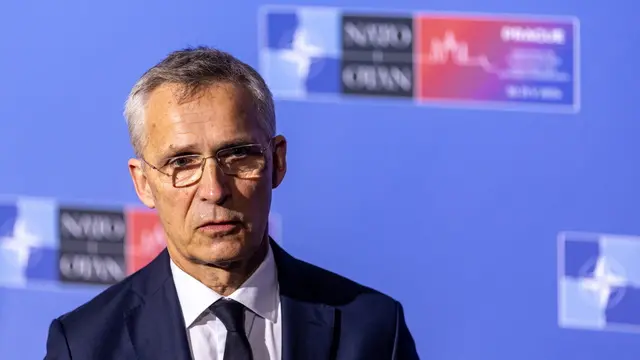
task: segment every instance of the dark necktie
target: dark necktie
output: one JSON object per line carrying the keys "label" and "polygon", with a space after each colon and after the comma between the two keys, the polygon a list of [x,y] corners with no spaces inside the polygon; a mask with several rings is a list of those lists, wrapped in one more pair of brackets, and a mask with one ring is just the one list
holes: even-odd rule
{"label": "dark necktie", "polygon": [[211,306],[211,311],[217,316],[227,329],[227,334],[226,338],[224,356],[223,360],[253,360],[251,348],[244,328],[245,314],[245,307],[240,303],[230,299],[220,299]]}

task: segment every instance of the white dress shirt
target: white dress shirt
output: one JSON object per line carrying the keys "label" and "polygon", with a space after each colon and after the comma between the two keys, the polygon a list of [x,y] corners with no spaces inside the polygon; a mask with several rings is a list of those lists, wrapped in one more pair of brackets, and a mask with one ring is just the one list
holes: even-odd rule
{"label": "white dress shirt", "polygon": [[[268,252],[263,262],[245,283],[227,297],[243,304],[247,308],[246,313],[245,328],[253,353],[254,360],[281,360],[282,319],[276,266],[270,246]],[[222,297],[179,268],[172,260],[171,269],[186,326],[187,336],[193,360],[223,360],[226,336],[227,331],[223,323],[207,308]]]}

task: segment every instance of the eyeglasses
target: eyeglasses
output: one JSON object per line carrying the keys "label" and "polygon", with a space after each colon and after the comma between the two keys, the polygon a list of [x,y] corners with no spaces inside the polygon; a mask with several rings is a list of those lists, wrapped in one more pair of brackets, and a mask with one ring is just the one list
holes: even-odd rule
{"label": "eyeglasses", "polygon": [[142,159],[145,163],[160,173],[164,175],[172,178],[173,186],[178,188],[192,185],[198,182],[202,177],[207,159],[213,158],[224,174],[237,177],[243,179],[251,179],[259,177],[266,165],[267,159],[265,152],[272,147],[273,138],[266,147],[259,144],[250,144],[231,147],[218,150],[215,155],[206,157],[201,155],[185,155],[172,158],[163,167],[155,167],[144,159]]}

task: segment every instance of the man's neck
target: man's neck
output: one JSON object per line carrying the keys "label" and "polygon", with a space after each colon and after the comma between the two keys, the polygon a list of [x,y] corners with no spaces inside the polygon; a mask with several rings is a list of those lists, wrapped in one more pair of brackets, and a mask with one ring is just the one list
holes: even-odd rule
{"label": "man's neck", "polygon": [[229,264],[224,267],[219,267],[211,265],[200,264],[189,261],[179,254],[179,252],[168,247],[169,252],[174,263],[181,269],[188,274],[192,276],[206,286],[222,296],[228,296],[241,286],[253,273],[257,269],[264,259],[269,249],[269,238],[267,236],[253,255],[246,259]]}

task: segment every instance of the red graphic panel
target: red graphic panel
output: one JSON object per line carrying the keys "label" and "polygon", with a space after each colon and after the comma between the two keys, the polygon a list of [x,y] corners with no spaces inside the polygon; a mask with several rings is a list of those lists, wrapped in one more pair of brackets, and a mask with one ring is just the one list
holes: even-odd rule
{"label": "red graphic panel", "polygon": [[417,62],[417,94],[421,101],[455,101],[478,105],[498,104],[502,103],[541,104],[571,106],[574,101],[574,82],[576,77],[574,67],[574,24],[568,20],[557,21],[501,17],[485,18],[466,16],[446,16],[423,14],[416,19],[416,31],[418,40],[416,44]]}
{"label": "red graphic panel", "polygon": [[127,260],[127,273],[131,274],[135,272],[146,265],[158,255],[166,246],[166,239],[164,231],[159,218],[156,212],[144,209],[129,209],[126,213],[128,230],[127,235],[126,260]]}

